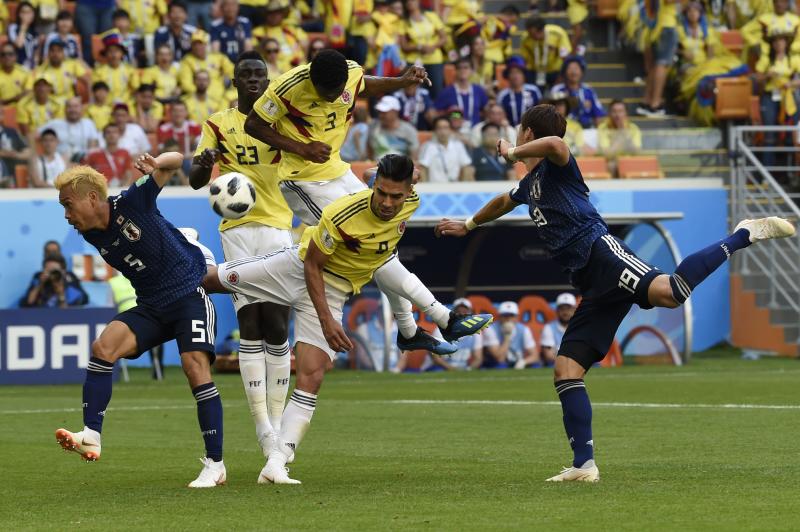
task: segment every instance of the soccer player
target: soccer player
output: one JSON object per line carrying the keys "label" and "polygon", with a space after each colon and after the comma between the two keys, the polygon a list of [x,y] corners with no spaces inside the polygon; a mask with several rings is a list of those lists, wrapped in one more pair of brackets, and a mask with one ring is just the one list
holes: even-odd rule
{"label": "soccer player", "polygon": [[655,307],[676,308],[686,301],[694,288],[710,275],[735,252],[761,240],[788,237],[796,234],[793,225],[777,216],[740,222],[731,235],[685,258],[671,275],[665,274],[637,257],[623,241],[609,234],[608,227],[589,200],[589,192],[574,158],[562,139],[566,128],[565,120],[551,104],[528,108],[522,116],[518,145],[514,147],[504,139],[498,142],[498,152],[509,161],[523,160],[529,172],[509,194],[498,195],[465,221],[443,220],[436,227],[436,235],[463,236],[478,226],[502,217],[521,204],[528,205],[529,213],[550,256],[570,274],[573,285],[582,292],[583,299],[567,326],[555,362],[555,386],[562,406],[564,427],[574,454],[572,465],[547,481],[598,481],[600,475],[593,456],[592,411],[583,378],[590,367],[604,358],[622,321],[634,303],[646,310]]}
{"label": "soccer player", "polygon": [[[191,186],[196,189],[208,184],[215,161],[219,161],[221,173],[238,172],[249,177],[257,190],[255,207],[245,216],[237,220],[222,219],[219,229],[226,261],[267,254],[293,244],[291,232],[292,214],[278,188],[277,165],[281,153],[244,132],[244,122],[254,103],[263,93],[268,84],[266,65],[257,51],[240,53],[235,66],[233,81],[238,97],[238,107],[215,113],[206,120],[189,175]],[[279,430],[290,379],[290,362],[288,338],[289,307],[267,302],[250,304],[245,299],[233,293],[232,298],[237,314],[241,336],[239,354],[240,372],[259,443],[266,458]]]}
{"label": "soccer player", "polygon": [[[326,369],[330,368],[336,353],[354,348],[341,325],[343,305],[351,293],[358,293],[393,251],[404,233],[408,221],[420,203],[412,184],[414,165],[410,158],[400,155],[388,155],[380,159],[374,186],[343,197],[323,209],[319,224],[305,229],[299,246],[283,249],[265,256],[246,258],[223,263],[216,272],[210,268],[203,285],[211,292],[233,292],[253,302],[268,301],[295,308],[296,386],[284,412],[277,446],[272,449],[257,481],[293,484],[301,483],[289,478],[285,468],[309,426]],[[475,315],[467,315],[454,322],[449,319],[449,312],[433,316],[452,352],[457,349],[448,342],[479,331],[492,321]],[[410,292],[403,292],[403,286],[393,287],[424,311],[443,307],[424,286],[409,285]]]}
{"label": "soccer player", "polygon": [[155,158],[146,153],[135,161],[136,168],[146,174],[118,196],[107,197],[106,177],[88,166],[76,166],[59,175],[55,183],[67,222],[83,235],[84,239],[98,249],[103,259],[130,280],[137,293],[137,306],[117,315],[93,344],[83,391],[84,430],[74,433],[64,429],[56,430],[56,439],[64,449],[76,452],[89,462],[100,459],[102,424],[111,395],[113,366],[118,359],[135,357],[173,338],[178,342],[182,365],[197,403],[197,415],[206,450],[202,472],[188,487],[213,487],[226,482],[226,471],[222,460],[223,442],[223,416],[221,399],[210,374],[210,363],[214,360],[215,308],[200,284],[207,268],[202,250],[188,242],[184,235],[160,214],[155,202],[164,185],[182,164],[183,155],[169,151]]}
{"label": "soccer player", "polygon": [[[348,163],[341,160],[340,153],[358,96],[370,96],[395,91],[411,85],[429,82],[424,67],[410,67],[402,77],[394,78],[365,76],[361,66],[334,50],[323,50],[309,64],[298,66],[274,80],[255,104],[245,123],[246,133],[282,151],[278,168],[280,188],[290,208],[308,226],[319,222],[323,208],[343,196],[361,191],[367,186],[353,174]],[[411,312],[411,304],[392,291],[388,286],[406,284],[413,290],[427,290],[418,277],[407,270],[392,252],[375,273],[376,282],[388,299],[398,324],[397,346],[402,350],[423,349],[445,355],[450,348],[418,328]],[[461,319],[442,306],[430,311],[437,316],[448,314],[454,322]],[[480,315],[482,319],[488,319],[489,315]]]}

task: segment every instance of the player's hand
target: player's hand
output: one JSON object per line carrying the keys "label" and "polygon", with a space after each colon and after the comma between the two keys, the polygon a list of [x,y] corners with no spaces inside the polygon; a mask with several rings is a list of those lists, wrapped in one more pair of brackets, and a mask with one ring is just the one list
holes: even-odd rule
{"label": "player's hand", "polygon": [[155,158],[151,155],[149,153],[145,153],[137,158],[134,163],[134,167],[145,175],[150,174],[155,171],[159,167],[157,162]]}
{"label": "player's hand", "polygon": [[313,141],[305,145],[302,156],[306,159],[312,162],[320,164],[327,162],[330,158],[332,150],[330,146],[324,143],[316,141]]}
{"label": "player's hand", "polygon": [[324,336],[329,346],[336,352],[347,352],[353,349],[353,344],[347,336],[341,324],[335,320],[331,319],[322,323],[322,328]]}
{"label": "player's hand", "polygon": [[404,82],[404,86],[418,85],[423,84],[430,87],[432,84],[424,67],[412,65],[404,72],[401,78]]}
{"label": "player's hand", "polygon": [[507,158],[509,149],[510,149],[514,146],[510,142],[504,139],[499,139],[497,143],[497,151],[498,155],[503,156],[501,157]]}
{"label": "player's hand", "polygon": [[201,154],[193,159],[193,162],[197,164],[201,167],[207,169],[212,169],[220,154],[219,150],[209,148],[205,148],[201,153]]}
{"label": "player's hand", "polygon": [[435,226],[435,235],[438,237],[446,236],[463,237],[470,231],[467,230],[465,222],[460,220],[451,220],[444,218]]}

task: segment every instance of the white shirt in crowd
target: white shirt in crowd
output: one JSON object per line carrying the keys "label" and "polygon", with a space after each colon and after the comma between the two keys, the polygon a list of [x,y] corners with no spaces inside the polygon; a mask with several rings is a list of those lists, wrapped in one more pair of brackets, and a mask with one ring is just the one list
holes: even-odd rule
{"label": "white shirt in crowd", "polygon": [[540,343],[542,347],[546,347],[553,348],[556,353],[559,348],[564,334],[566,330],[566,325],[562,325],[558,320],[556,320],[546,324],[543,328]]}
{"label": "white shirt in crowd", "polygon": [[48,122],[38,129],[38,133],[51,128],[56,133],[59,142],[58,147],[58,151],[68,158],[77,153],[87,153],[91,148],[96,147],[101,141],[100,135],[92,120],[86,118],[82,118],[76,122],[70,122],[65,119],[55,119]]}
{"label": "white shirt in crowd", "polygon": [[57,176],[66,170],[67,167],[63,157],[59,153],[55,153],[50,160],[46,155],[40,155],[36,157],[35,163],[38,167],[38,174],[41,180],[49,185],[53,185]]}
{"label": "white shirt in crowd", "polygon": [[464,144],[459,140],[451,137],[446,146],[441,144],[435,138],[423,144],[420,150],[419,163],[427,169],[427,181],[432,182],[451,182],[458,181],[461,169],[472,164],[471,158]]}
{"label": "white shirt in crowd", "polygon": [[[118,147],[127,150],[132,157],[144,153],[149,152],[152,148],[145,132],[138,124],[130,123],[126,125],[124,133],[121,136],[118,143]],[[105,143],[101,138],[101,147],[105,148]]]}
{"label": "white shirt in crowd", "polygon": [[[508,140],[512,145],[516,145],[517,135],[517,129],[510,125],[499,127],[499,138]],[[488,122],[482,121],[471,128],[470,137],[473,147],[480,147],[482,144],[482,128]]]}
{"label": "white shirt in crowd", "polygon": [[[521,323],[516,323],[509,346],[508,360],[514,362],[525,357],[524,351],[530,349],[534,349],[536,344],[531,331],[528,327]],[[495,347],[501,345],[503,338],[499,323],[486,328],[483,332],[483,345],[486,347]]]}

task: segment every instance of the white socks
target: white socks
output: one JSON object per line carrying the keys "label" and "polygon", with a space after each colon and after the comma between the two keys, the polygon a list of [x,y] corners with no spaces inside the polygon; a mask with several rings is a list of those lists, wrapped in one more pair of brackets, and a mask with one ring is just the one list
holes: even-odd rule
{"label": "white socks", "polygon": [[280,345],[266,344],[267,353],[266,357],[267,375],[268,379],[266,389],[268,417],[273,430],[280,434],[281,428],[281,422],[289,386],[291,367],[290,351],[288,341]]}
{"label": "white socks", "polygon": [[416,322],[412,313],[412,304],[406,299],[401,297],[389,290],[382,291],[386,296],[389,303],[398,326],[398,330],[403,337],[408,339],[413,337],[416,333],[418,327]]}
{"label": "white socks", "polygon": [[266,356],[263,345],[262,340],[252,340],[240,339],[239,358],[240,372],[251,414],[256,427],[256,432],[259,439],[273,431],[273,428],[268,417],[266,386],[267,371]]}
{"label": "white socks", "polygon": [[278,450],[284,459],[284,463],[293,454],[300,443],[308,428],[316,406],[317,395],[295,389],[283,413],[282,424],[279,441]]}
{"label": "white socks", "polygon": [[[435,323],[442,329],[446,328],[449,322],[450,310],[436,300],[432,294],[417,276],[408,271],[395,256],[376,271],[374,277],[380,289],[388,297],[399,326],[400,322],[407,319],[399,315],[407,313],[413,322],[410,304],[399,308],[395,307],[395,302],[389,293],[404,297],[412,302],[423,312],[432,318]],[[413,330],[416,331],[416,323]]]}

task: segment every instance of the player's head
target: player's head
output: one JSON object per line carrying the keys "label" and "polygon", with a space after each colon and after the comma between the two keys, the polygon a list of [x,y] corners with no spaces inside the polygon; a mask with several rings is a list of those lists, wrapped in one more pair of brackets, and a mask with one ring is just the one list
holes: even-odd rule
{"label": "player's head", "polygon": [[548,104],[540,104],[529,108],[523,113],[520,124],[517,145],[536,139],[552,136],[563,138],[566,131],[566,120],[558,111],[555,106]]}
{"label": "player's head", "polygon": [[414,164],[411,158],[404,155],[390,154],[381,158],[378,163],[378,167],[371,201],[371,208],[373,213],[382,220],[388,221],[394,218],[402,209],[405,201],[413,193],[412,182],[414,171]]}
{"label": "player's head", "polygon": [[96,228],[103,228],[102,215],[102,210],[106,203],[108,194],[106,178],[98,171],[88,166],[81,165],[73,167],[60,174],[55,181],[55,187],[59,192],[59,201],[64,208],[66,221],[81,233]]}
{"label": "player's head", "polygon": [[324,50],[317,54],[310,66],[310,78],[315,89],[320,97],[328,102],[332,102],[339,98],[344,91],[348,77],[348,65],[344,56],[337,50]]}
{"label": "player's head", "polygon": [[566,325],[570,320],[574,314],[577,306],[577,300],[573,294],[566,292],[559,295],[556,300],[556,311],[558,319],[562,325]]}
{"label": "player's head", "polygon": [[267,66],[261,56],[257,51],[252,50],[243,52],[238,56],[235,64],[233,84],[236,88],[240,98],[245,93],[250,95],[255,100],[263,93],[269,82],[267,75]]}

